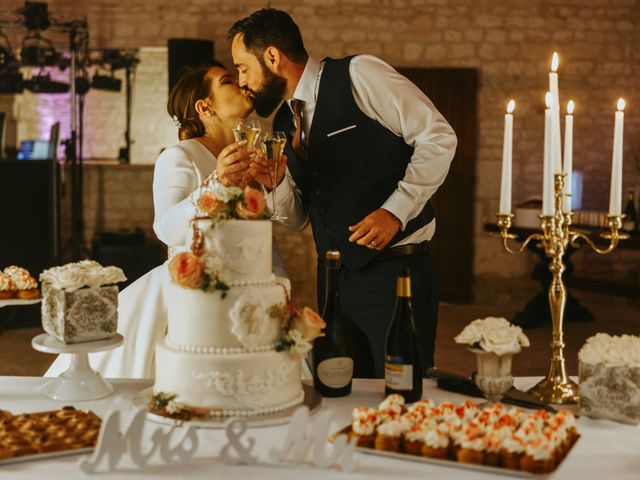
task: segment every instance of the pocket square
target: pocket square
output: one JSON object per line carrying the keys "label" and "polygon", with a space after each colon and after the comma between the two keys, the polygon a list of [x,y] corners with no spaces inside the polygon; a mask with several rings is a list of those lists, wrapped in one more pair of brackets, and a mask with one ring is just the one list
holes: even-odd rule
{"label": "pocket square", "polygon": [[358,125],[354,124],[353,125],[331,132],[327,134],[327,137],[331,137],[335,135],[339,134],[352,129],[356,128],[357,126]]}

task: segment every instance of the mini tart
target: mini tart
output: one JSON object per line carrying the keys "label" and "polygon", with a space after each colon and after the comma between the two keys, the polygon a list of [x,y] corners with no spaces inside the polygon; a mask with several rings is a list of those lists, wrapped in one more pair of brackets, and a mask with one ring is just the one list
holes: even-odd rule
{"label": "mini tart", "polygon": [[376,410],[364,407],[355,409],[352,414],[352,421],[351,430],[349,434],[349,440],[356,439],[357,447],[374,448],[376,436],[375,428],[379,421]]}
{"label": "mini tart", "polygon": [[16,292],[14,285],[10,277],[4,273],[0,272],[0,299],[3,300],[15,298]]}
{"label": "mini tart", "polygon": [[422,449],[424,445],[424,436],[427,429],[436,428],[436,425],[426,421],[421,421],[412,424],[408,431],[405,432],[403,438],[403,452],[413,455],[422,455]]}
{"label": "mini tart", "polygon": [[449,458],[449,448],[450,442],[448,434],[439,427],[431,428],[424,433],[423,440],[424,443],[421,452],[422,456],[431,458],[444,459]]}
{"label": "mini tart", "polygon": [[40,298],[40,291],[36,288],[37,289],[22,290],[18,290],[17,293],[17,298],[22,299],[36,299]]}
{"label": "mini tart", "polygon": [[549,443],[545,441],[544,437],[540,437],[533,441],[528,443],[525,447],[525,452],[520,462],[520,469],[527,472],[540,474],[549,473],[555,468],[555,462],[553,453],[553,449]]}
{"label": "mini tart", "polygon": [[501,439],[496,435],[486,435],[483,440],[485,452],[484,465],[497,466],[501,463],[500,462]]}
{"label": "mini tart", "polygon": [[518,470],[520,469],[520,464],[525,451],[525,447],[522,441],[519,437],[513,435],[503,440],[501,451],[500,452],[500,460],[503,467]]}
{"label": "mini tart", "polygon": [[463,463],[483,464],[485,460],[484,442],[482,436],[477,436],[475,437],[466,437],[461,443],[459,451],[457,453],[457,460]]}
{"label": "mini tart", "polygon": [[401,450],[401,441],[404,430],[406,430],[406,424],[398,420],[393,420],[382,424],[377,427],[377,434],[375,440],[375,449],[387,451],[398,452]]}

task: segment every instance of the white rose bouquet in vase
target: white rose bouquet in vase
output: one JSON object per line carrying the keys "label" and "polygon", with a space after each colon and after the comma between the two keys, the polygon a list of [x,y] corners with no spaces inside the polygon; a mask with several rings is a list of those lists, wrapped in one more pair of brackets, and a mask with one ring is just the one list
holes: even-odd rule
{"label": "white rose bouquet in vase", "polygon": [[476,383],[483,392],[490,403],[494,403],[500,399],[504,393],[510,389],[513,383],[511,372],[512,357],[524,347],[529,347],[529,341],[521,328],[510,323],[504,318],[489,317],[475,320],[465,327],[461,333],[454,338],[457,343],[464,344],[476,355],[477,367]]}

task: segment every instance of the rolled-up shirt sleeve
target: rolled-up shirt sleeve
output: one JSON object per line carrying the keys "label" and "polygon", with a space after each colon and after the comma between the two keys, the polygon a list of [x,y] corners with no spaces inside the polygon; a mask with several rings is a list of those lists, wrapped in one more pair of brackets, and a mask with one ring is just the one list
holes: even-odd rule
{"label": "rolled-up shirt sleeve", "polygon": [[399,181],[395,190],[381,207],[391,212],[401,221],[403,230],[409,221],[417,216],[445,179],[454,156],[457,143],[457,138],[452,128],[429,99],[419,88],[381,59],[368,55],[354,57],[350,65],[350,73],[355,101],[364,113],[397,135],[402,137],[406,143],[414,148],[414,152],[406,169],[405,176]]}
{"label": "rolled-up shirt sleeve", "polygon": [[175,146],[165,149],[155,163],[153,185],[154,213],[153,229],[159,239],[164,243],[171,246],[187,245],[188,223],[195,216],[198,191],[197,176],[192,162],[182,148]]}

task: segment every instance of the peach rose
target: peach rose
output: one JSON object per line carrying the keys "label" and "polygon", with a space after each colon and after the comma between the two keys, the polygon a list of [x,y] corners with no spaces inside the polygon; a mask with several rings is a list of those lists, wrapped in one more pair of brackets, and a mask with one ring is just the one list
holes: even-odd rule
{"label": "peach rose", "polygon": [[262,193],[258,190],[247,186],[244,191],[243,200],[236,204],[236,213],[238,214],[239,218],[252,220],[261,218],[264,214],[266,206],[265,198]]}
{"label": "peach rose", "polygon": [[223,201],[219,200],[213,192],[204,192],[198,200],[198,207],[204,212],[211,217],[215,216],[224,209],[226,205]]}
{"label": "peach rose", "polygon": [[291,329],[299,331],[307,340],[311,341],[316,338],[323,335],[322,331],[326,326],[326,324],[319,314],[309,307],[305,307],[302,309],[297,311],[291,325]]}
{"label": "peach rose", "polygon": [[172,278],[175,282],[184,287],[192,288],[196,289],[201,287],[204,275],[204,270],[202,262],[197,256],[190,252],[182,252],[173,257],[169,264],[169,271]]}

